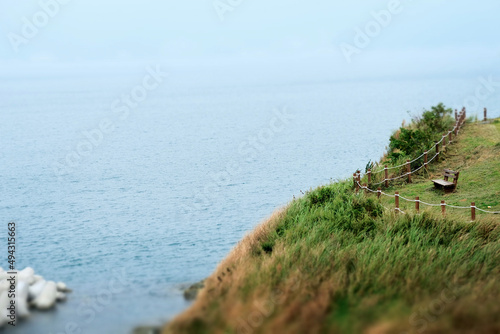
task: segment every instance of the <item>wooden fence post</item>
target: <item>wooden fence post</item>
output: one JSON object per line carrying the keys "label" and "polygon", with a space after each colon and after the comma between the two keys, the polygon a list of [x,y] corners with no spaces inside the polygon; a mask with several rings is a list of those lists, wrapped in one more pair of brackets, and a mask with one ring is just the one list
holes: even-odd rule
{"label": "wooden fence post", "polygon": [[395,207],[396,205],[395,212],[398,213],[399,213],[399,192],[395,192]]}
{"label": "wooden fence post", "polygon": [[427,171],[428,169],[428,154],[427,150],[424,154],[424,166]]}
{"label": "wooden fence post", "polygon": [[419,203],[420,205],[419,197],[416,197],[415,208],[417,213],[419,213],[419,206],[420,208]]}
{"label": "wooden fence post", "polygon": [[356,194],[357,194],[359,190],[359,186],[357,178],[357,173],[353,173],[354,186],[356,190]]}
{"label": "wooden fence post", "polygon": [[458,118],[457,109],[455,109],[455,119],[457,122]]}
{"label": "wooden fence post", "polygon": [[356,173],[353,173],[353,188],[354,188],[356,187],[357,175]]}
{"label": "wooden fence post", "polygon": [[449,132],[448,138],[448,142],[451,143],[452,141],[452,133],[454,132]]}
{"label": "wooden fence post", "polygon": [[442,139],[443,139],[443,143],[442,150],[444,152],[446,152],[447,148],[446,138],[446,134],[443,134]]}
{"label": "wooden fence post", "polygon": [[408,175],[408,183],[411,183],[411,169],[410,160],[407,160],[406,167]]}
{"label": "wooden fence post", "polygon": [[380,186],[377,190],[377,198],[380,199],[381,195],[381,190]]}
{"label": "wooden fence post", "polygon": [[446,215],[446,205],[444,200],[442,201],[441,202],[441,208],[443,217],[447,216]]}
{"label": "wooden fence post", "polygon": [[388,185],[388,167],[386,164],[384,169],[385,175],[385,186],[387,189]]}
{"label": "wooden fence post", "polygon": [[361,180],[361,175],[359,170],[358,169],[357,176],[357,184],[359,188],[361,184],[361,182],[360,184]]}
{"label": "wooden fence post", "polygon": [[484,108],[484,120],[486,123],[487,119],[487,108]]}
{"label": "wooden fence post", "polygon": [[436,151],[437,157],[436,155],[436,160],[439,161],[439,152],[440,154],[439,149],[439,144],[440,143],[436,142]]}
{"label": "wooden fence post", "polygon": [[475,202],[472,202],[471,205],[471,220],[474,221],[475,221],[476,217],[475,206]]}
{"label": "wooden fence post", "polygon": [[368,174],[368,184],[371,184],[371,169],[368,169],[367,176]]}

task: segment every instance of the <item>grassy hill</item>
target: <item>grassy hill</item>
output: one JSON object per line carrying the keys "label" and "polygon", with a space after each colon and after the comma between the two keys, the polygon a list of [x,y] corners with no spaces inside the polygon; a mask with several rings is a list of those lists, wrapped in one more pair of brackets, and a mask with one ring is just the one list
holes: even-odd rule
{"label": "grassy hill", "polygon": [[[385,333],[500,333],[500,215],[478,213],[476,222],[470,222],[470,211],[448,208],[446,218],[441,217],[440,207],[421,207],[421,214],[416,214],[413,203],[400,202],[404,214],[394,214],[394,198],[384,197],[379,201],[375,195],[354,192],[352,179],[318,187],[278,211],[242,240],[206,281],[204,288],[193,305],[164,328],[164,333]],[[409,199],[419,195],[422,202],[437,203],[444,199],[449,205],[468,206],[473,201],[481,208],[500,212],[500,120],[488,124],[467,123],[440,161],[431,165],[428,172],[422,169],[410,185],[403,181],[393,183],[385,192],[392,194],[397,191]],[[457,191],[449,194],[434,190],[431,178],[441,178],[443,167],[461,171]]]}

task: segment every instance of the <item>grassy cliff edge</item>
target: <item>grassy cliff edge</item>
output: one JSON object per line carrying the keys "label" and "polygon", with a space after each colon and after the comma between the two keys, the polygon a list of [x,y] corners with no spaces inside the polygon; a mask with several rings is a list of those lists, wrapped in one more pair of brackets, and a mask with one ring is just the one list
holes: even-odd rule
{"label": "grassy cliff edge", "polygon": [[[500,333],[500,283],[500,220],[498,215],[480,214],[475,222],[470,223],[470,210],[448,209],[446,217],[442,218],[439,208],[425,207],[419,215],[412,209],[413,203],[402,203],[403,214],[394,213],[394,198],[379,199],[375,195],[354,194],[351,179],[319,187],[277,211],[240,242],[207,280],[197,299],[191,307],[164,327],[163,333],[448,333]],[[396,183],[384,191],[391,193],[398,191],[404,196],[434,203],[444,200],[449,204],[467,206],[474,200],[479,208],[500,211],[500,120],[487,123],[468,123],[454,144],[450,145],[442,160],[414,177],[411,184]],[[455,193],[447,194],[434,190],[431,179],[441,177],[443,167],[461,171],[459,185]]]}

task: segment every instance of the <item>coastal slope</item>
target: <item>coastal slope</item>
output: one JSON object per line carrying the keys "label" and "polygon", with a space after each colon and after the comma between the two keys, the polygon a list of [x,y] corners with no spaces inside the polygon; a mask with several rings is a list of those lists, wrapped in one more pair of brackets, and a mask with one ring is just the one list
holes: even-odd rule
{"label": "coastal slope", "polygon": [[[401,203],[402,214],[394,212],[394,198],[354,192],[352,179],[319,187],[294,200],[274,214],[243,239],[205,282],[205,286],[192,306],[164,327],[163,333],[427,333],[500,333],[500,283],[500,215],[478,212],[476,221],[471,222],[471,211],[448,208],[444,218],[439,207],[422,207],[419,214],[414,209],[414,203]],[[433,203],[443,200],[452,205],[469,206],[474,200],[478,207],[500,212],[500,121],[494,120],[486,123],[473,122],[466,124],[454,142],[437,162],[413,176],[412,183],[396,182],[383,191],[389,194],[399,191],[402,195]],[[434,189],[431,180],[442,177],[443,168],[460,170],[461,174],[456,192],[446,194]]]}

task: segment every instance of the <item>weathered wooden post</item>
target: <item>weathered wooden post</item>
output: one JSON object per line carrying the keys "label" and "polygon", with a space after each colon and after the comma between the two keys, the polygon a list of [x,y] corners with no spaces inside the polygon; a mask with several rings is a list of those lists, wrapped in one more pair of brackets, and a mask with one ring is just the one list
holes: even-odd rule
{"label": "weathered wooden post", "polygon": [[484,120],[486,123],[487,119],[487,108],[484,108]]}
{"label": "weathered wooden post", "polygon": [[377,190],[377,198],[380,199],[381,195],[381,190],[380,186]]}
{"label": "weathered wooden post", "polygon": [[395,192],[395,207],[396,205],[395,212],[398,213],[399,211],[399,192]]}
{"label": "weathered wooden post", "polygon": [[407,160],[406,166],[408,177],[408,183],[411,183],[411,169],[410,160]]}
{"label": "weathered wooden post", "polygon": [[361,182],[360,184],[361,180],[361,175],[359,170],[358,169],[357,177],[357,181],[358,187],[361,187]]}
{"label": "weathered wooden post", "polygon": [[427,150],[424,154],[424,166],[427,171],[428,169],[428,154]]}
{"label": "weathered wooden post", "polygon": [[443,217],[447,216],[446,215],[446,205],[444,200],[442,200],[441,203],[441,208]]}
{"label": "weathered wooden post", "polygon": [[471,205],[471,220],[474,221],[475,221],[476,217],[475,206],[475,202],[472,202]]}
{"label": "weathered wooden post", "polygon": [[385,175],[385,187],[387,188],[389,184],[388,183],[388,167],[386,164],[384,169]]}
{"label": "weathered wooden post", "polygon": [[416,197],[415,206],[416,212],[419,213],[419,203],[420,205],[419,197]]}
{"label": "weathered wooden post", "polygon": [[443,142],[442,151],[445,152],[446,152],[447,148],[446,138],[446,134],[443,134],[442,136]]}
{"label": "weathered wooden post", "polygon": [[440,155],[439,146],[439,142],[436,142],[436,151],[437,157],[436,155],[436,160],[439,161],[439,153]]}
{"label": "weathered wooden post", "polygon": [[359,186],[357,180],[357,173],[353,173],[353,179],[355,190],[356,188],[356,192],[357,194],[359,190]]}
{"label": "weathered wooden post", "polygon": [[457,109],[455,109],[455,119],[457,122],[458,118]]}
{"label": "weathered wooden post", "polygon": [[371,184],[371,169],[368,169],[367,175],[368,177],[368,184]]}

